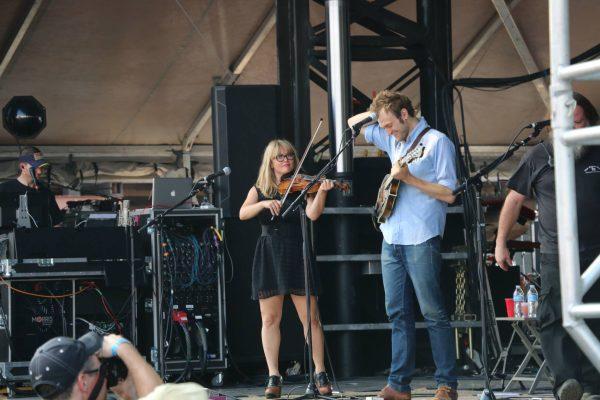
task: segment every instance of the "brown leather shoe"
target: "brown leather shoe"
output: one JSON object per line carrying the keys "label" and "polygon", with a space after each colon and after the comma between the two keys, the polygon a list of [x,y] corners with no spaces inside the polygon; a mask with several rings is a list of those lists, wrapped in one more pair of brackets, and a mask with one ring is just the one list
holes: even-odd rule
{"label": "brown leather shoe", "polygon": [[453,389],[448,386],[440,386],[437,390],[435,395],[434,400],[457,400],[458,398],[457,390]]}
{"label": "brown leather shoe", "polygon": [[267,382],[267,386],[265,390],[265,397],[268,399],[275,399],[281,397],[282,383],[282,377],[274,375],[269,377]]}
{"label": "brown leather shoe", "polygon": [[411,393],[409,392],[400,392],[395,390],[388,385],[387,385],[379,392],[378,397],[384,398],[382,399],[387,400],[411,400]]}

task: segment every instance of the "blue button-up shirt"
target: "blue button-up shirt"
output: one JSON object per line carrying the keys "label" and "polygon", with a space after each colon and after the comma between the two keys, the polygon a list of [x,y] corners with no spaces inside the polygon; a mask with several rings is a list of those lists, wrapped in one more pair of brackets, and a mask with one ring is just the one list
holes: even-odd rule
{"label": "blue button-up shirt", "polygon": [[[443,235],[446,217],[447,204],[428,195],[411,185],[401,183],[395,205],[392,213],[388,220],[380,226],[385,241],[390,244],[407,245],[414,245],[422,243],[433,237]],[[434,129],[430,129],[421,140],[425,148],[423,157],[409,164],[408,167],[411,174],[424,181],[440,184],[452,190],[456,187],[457,181],[455,162],[456,158],[454,145],[446,135]],[[387,153],[393,164],[398,161],[400,157],[405,155],[415,139],[429,125],[422,117],[404,142],[398,141],[377,124],[368,126],[365,131],[366,140]]]}

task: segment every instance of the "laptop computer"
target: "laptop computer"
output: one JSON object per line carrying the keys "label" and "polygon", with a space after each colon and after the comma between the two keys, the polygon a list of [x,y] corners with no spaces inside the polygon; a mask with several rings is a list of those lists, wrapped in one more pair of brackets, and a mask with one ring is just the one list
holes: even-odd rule
{"label": "laptop computer", "polygon": [[[152,208],[157,209],[167,209],[173,206],[188,196],[193,186],[193,182],[191,178],[154,178],[152,192]],[[190,199],[177,208],[192,208],[192,200]]]}

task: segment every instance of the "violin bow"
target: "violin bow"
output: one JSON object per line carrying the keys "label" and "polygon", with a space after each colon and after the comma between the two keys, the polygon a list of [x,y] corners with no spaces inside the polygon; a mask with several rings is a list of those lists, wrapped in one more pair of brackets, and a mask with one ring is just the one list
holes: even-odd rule
{"label": "violin bow", "polygon": [[315,139],[317,134],[321,127],[323,123],[323,118],[320,118],[319,123],[309,143],[306,148],[302,157],[291,179],[291,182],[282,199],[280,204],[284,204],[285,201],[292,187],[293,183],[299,172],[302,165],[305,160],[309,150],[311,147]]}

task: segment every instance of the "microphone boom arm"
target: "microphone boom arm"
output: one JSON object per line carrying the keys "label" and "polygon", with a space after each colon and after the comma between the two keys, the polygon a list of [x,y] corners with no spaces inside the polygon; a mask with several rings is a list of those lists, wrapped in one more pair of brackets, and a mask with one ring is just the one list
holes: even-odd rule
{"label": "microphone boom arm", "polygon": [[502,163],[511,157],[520,148],[528,144],[530,140],[538,136],[543,126],[539,127],[535,127],[533,133],[521,141],[517,143],[504,153],[489,164],[483,167],[474,175],[466,179],[464,183],[458,186],[452,193],[455,196],[464,193],[470,185],[481,185],[481,178],[488,174]]}

